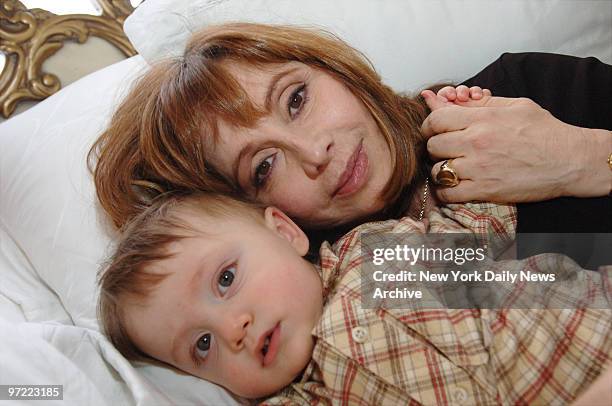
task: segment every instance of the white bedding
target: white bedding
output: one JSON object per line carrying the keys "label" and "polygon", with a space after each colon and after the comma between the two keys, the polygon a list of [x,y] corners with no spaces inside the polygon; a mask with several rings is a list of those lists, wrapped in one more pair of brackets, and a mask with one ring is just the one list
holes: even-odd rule
{"label": "white bedding", "polygon": [[29,322],[14,323],[0,317],[0,357],[2,364],[0,371],[0,384],[63,385],[63,401],[54,403],[75,405],[157,405],[232,405],[237,403],[222,391],[211,391],[209,384],[193,377],[178,374],[172,370],[158,366],[144,365],[131,366],[99,332],[81,327],[48,322],[41,323]]}
{"label": "white bedding", "polygon": [[207,25],[239,20],[254,22],[291,23],[331,30],[366,54],[386,83],[398,90],[411,91],[441,81],[460,82],[472,76],[504,52],[548,52],[584,56],[595,56],[607,63],[612,63],[612,5],[609,0],[335,0],[297,1],[293,0],[153,0],[138,8],[126,21],[124,27],[137,50],[149,62],[170,55],[180,54],[190,32]]}
{"label": "white bedding", "polygon": [[96,293],[95,286],[96,272],[105,258],[113,235],[96,209],[94,188],[84,162],[87,150],[108,121],[110,112],[132,80],[146,65],[139,55],[97,72],[70,86],[24,113],[0,125],[0,358],[0,384],[64,384],[64,404],[84,405],[97,404],[117,405],[121,404],[156,405],[174,404],[189,405],[204,404],[235,405],[234,399],[214,385],[162,366],[132,365],[119,354],[100,332],[95,316]]}
{"label": "white bedding", "polygon": [[[202,404],[233,405],[238,403],[224,391],[202,380],[182,374],[163,366],[128,362],[97,329],[75,326],[70,316],[65,310],[56,294],[36,275],[23,252],[0,224],[0,330],[0,384],[63,385],[63,401],[47,401],[45,404],[79,405],[198,405]],[[11,401],[10,404],[32,404],[26,401]]]}
{"label": "white bedding", "polygon": [[[234,399],[216,386],[157,365],[132,365],[116,352],[99,332],[95,316],[95,274],[107,253],[113,234],[96,208],[94,189],[85,165],[85,153],[108,121],[110,114],[134,76],[147,67],[142,57],[136,56],[97,72],[73,84],[26,112],[0,125],[0,384],[64,384],[64,398],[71,404],[130,404],[155,405],[236,404]],[[602,2],[590,1],[594,26],[588,25],[589,6],[579,16],[584,26],[572,24],[572,33],[580,38],[569,38],[565,27],[558,26],[558,33],[545,31],[539,42],[552,46],[561,42],[565,53],[583,55],[595,55],[608,62],[612,61],[612,8],[607,12]],[[398,58],[387,50],[377,54],[376,44],[364,36],[363,21],[343,20],[342,33],[354,39],[353,45],[367,52],[390,83],[401,83],[407,76],[398,63]],[[528,6],[521,1],[516,4],[533,19],[557,15],[558,10]],[[461,55],[468,57],[479,49],[475,42],[469,53],[458,53],[444,61],[446,70],[465,69],[464,61],[454,61]],[[311,8],[318,4],[325,7],[326,13],[340,12],[347,2],[308,1]],[[465,19],[459,18],[454,27],[463,27],[469,39],[483,27],[464,26]],[[443,79],[430,72],[428,76],[418,76],[418,85]],[[437,15],[425,15],[423,6],[415,23],[435,19]],[[421,58],[408,62],[400,58],[406,66],[416,63],[426,66],[428,60]],[[525,33],[516,33],[514,51],[519,47]],[[142,16],[147,9],[143,8],[137,23],[147,28],[147,23]],[[169,1],[148,0],[144,5],[155,6]],[[445,7],[456,0],[427,3]],[[548,6],[558,3],[567,8],[569,2],[547,1]],[[371,17],[380,27],[379,14]],[[471,21],[478,21],[478,16],[470,15]],[[497,55],[486,56],[488,63]],[[427,48],[429,44],[423,43],[420,51]],[[390,9],[385,9],[386,15],[393,15]],[[409,41],[418,37],[406,35]],[[137,40],[143,46],[141,34]],[[551,24],[541,29],[550,30]],[[149,20],[148,27],[156,25]],[[453,13],[444,14],[451,19]],[[414,52],[405,47],[404,52]],[[395,1],[387,4],[403,4]],[[194,5],[202,0],[188,3]]]}
{"label": "white bedding", "polygon": [[[114,405],[119,404],[152,404],[151,387],[99,332],[82,327],[74,326],[69,314],[64,310],[57,295],[36,275],[23,252],[0,224],[0,274],[2,278],[0,286],[0,357],[2,364],[0,371],[0,384],[55,384],[64,385],[64,402],[53,402],[64,404]],[[155,399],[156,404],[170,403],[161,396]]]}
{"label": "white bedding", "polygon": [[[238,403],[222,390],[211,390],[211,385],[197,378],[177,373],[173,370],[159,366],[140,364],[133,365],[120,355],[107,339],[97,331],[75,326],[49,322],[19,322],[6,320],[6,307],[2,305],[4,314],[0,318],[0,359],[2,363],[0,370],[0,385],[63,385],[63,401],[55,403],[74,405],[143,405],[233,405]],[[24,400],[23,404],[32,404]]]}

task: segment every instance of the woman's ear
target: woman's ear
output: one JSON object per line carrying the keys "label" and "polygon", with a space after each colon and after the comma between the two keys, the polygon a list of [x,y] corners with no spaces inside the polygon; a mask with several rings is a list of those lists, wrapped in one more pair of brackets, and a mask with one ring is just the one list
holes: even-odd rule
{"label": "woman's ear", "polygon": [[282,238],[288,241],[294,248],[300,256],[305,256],[309,248],[309,241],[307,237],[300,227],[295,224],[284,212],[277,208],[272,206],[270,206],[265,209],[264,216],[265,225],[271,230],[278,234]]}

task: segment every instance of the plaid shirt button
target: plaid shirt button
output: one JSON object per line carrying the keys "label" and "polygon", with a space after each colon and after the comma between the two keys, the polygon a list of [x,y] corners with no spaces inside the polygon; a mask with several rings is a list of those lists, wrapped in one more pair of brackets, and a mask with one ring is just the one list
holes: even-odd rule
{"label": "plaid shirt button", "polygon": [[465,404],[468,400],[469,396],[467,390],[462,387],[456,387],[453,393],[453,397],[454,401],[458,404]]}
{"label": "plaid shirt button", "polygon": [[369,335],[367,329],[363,327],[358,326],[358,327],[353,328],[351,334],[355,342],[359,343],[363,343],[367,341]]}

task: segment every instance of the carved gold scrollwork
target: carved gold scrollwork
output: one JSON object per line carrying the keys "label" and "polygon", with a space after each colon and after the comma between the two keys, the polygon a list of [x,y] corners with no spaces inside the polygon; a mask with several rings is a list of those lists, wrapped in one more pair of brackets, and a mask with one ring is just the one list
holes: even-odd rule
{"label": "carved gold scrollwork", "polygon": [[9,117],[19,102],[26,100],[41,100],[56,92],[62,87],[57,76],[42,71],[43,62],[60,49],[66,40],[75,40],[80,43],[85,42],[90,35],[102,38],[115,46],[127,56],[136,55],[135,50],[123,32],[122,27],[123,21],[133,10],[129,0],[97,0],[102,10],[102,14],[98,16],[81,14],[59,15],[40,9],[27,9],[19,0],[0,0],[0,52],[4,53],[6,58],[4,69],[0,73],[0,112],[5,118]]}

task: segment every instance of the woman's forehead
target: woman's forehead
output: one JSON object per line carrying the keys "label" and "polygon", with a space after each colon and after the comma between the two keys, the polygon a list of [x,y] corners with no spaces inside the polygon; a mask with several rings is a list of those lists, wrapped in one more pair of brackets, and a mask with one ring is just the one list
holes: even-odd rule
{"label": "woman's forehead", "polygon": [[[254,64],[243,62],[230,61],[224,61],[224,69],[237,83],[241,91],[234,92],[232,97],[221,102],[225,104],[234,106],[233,110],[236,114],[210,115],[206,115],[208,124],[202,133],[209,135],[203,138],[208,150],[215,150],[221,145],[228,134],[230,139],[234,143],[237,134],[243,132],[256,125],[259,119],[269,114],[272,108],[272,96],[277,90],[278,85],[286,76],[302,70],[310,70],[309,66],[296,61],[290,61],[283,63]],[[250,111],[255,114],[246,114]],[[214,157],[209,158],[215,161]]]}
{"label": "woman's forehead", "polygon": [[256,65],[238,62],[232,62],[228,63],[226,69],[238,82],[249,95],[254,103],[260,108],[266,108],[267,97],[273,90],[274,85],[285,76],[301,69],[308,69],[308,65],[295,61],[289,61],[284,63],[280,63],[258,64]]}

